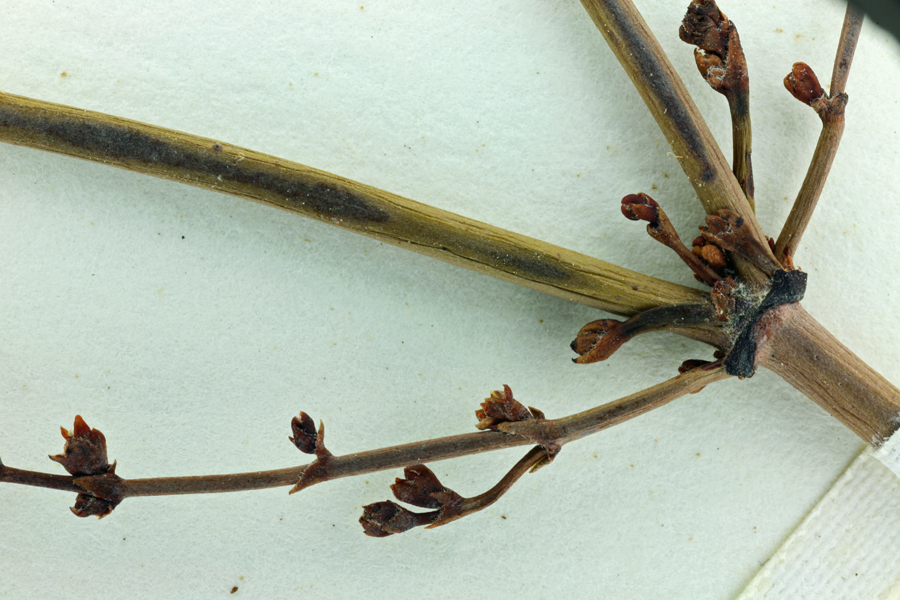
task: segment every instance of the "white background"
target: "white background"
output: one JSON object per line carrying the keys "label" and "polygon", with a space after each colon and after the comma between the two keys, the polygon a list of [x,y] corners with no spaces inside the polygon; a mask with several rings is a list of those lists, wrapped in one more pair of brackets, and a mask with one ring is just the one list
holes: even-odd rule
{"label": "white background", "polygon": [[[192,475],[277,468],[308,462],[287,440],[290,418],[302,410],[327,423],[329,449],[339,454],[473,430],[478,402],[505,383],[524,401],[556,418],[669,379],[683,359],[710,357],[706,347],[665,333],[640,337],[601,365],[573,366],[568,344],[580,327],[601,313],[247,201],[34,150],[0,145],[0,457],[11,466],[63,473],[45,457],[63,448],[58,428],[80,415],[105,433],[122,477]],[[663,205],[686,240],[693,239],[703,212],[659,131],[583,8],[576,1],[425,2],[110,3],[6,1],[0,32],[0,90],[166,126],[284,157],[689,286],[693,278],[674,256],[619,214],[618,201],[627,193],[647,191]],[[289,497],[285,488],[231,495],[131,499],[102,521],[71,515],[72,494],[14,486],[0,486],[0,593],[15,598],[179,598],[242,597],[731,598],[737,594],[861,449],[862,440],[767,371],[748,381],[727,381],[631,422],[567,447],[552,466],[524,478],[496,506],[443,528],[380,539],[366,538],[357,522],[363,505],[388,498],[396,471],[332,482]],[[846,344],[895,383],[900,381],[898,269],[898,45],[885,32],[866,26],[851,75],[846,139],[796,263],[811,275],[805,306]],[[721,5],[740,30],[750,67],[757,205],[764,230],[776,237],[805,173],[820,127],[818,118],[784,91],[781,81],[795,59],[809,62],[827,84],[844,8],[830,1],[732,2]],[[697,75],[690,48],[676,38],[684,2],[639,2],[730,157],[727,105]],[[524,449],[431,465],[444,483],[467,496],[493,486]]]}

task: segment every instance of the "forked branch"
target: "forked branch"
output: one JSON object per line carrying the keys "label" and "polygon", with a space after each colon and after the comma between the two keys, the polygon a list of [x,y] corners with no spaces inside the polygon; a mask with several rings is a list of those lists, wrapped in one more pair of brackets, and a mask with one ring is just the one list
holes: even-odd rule
{"label": "forked branch", "polygon": [[526,471],[553,457],[563,445],[645,413],[686,394],[700,391],[704,386],[728,377],[720,362],[688,371],[660,384],[605,405],[559,419],[546,419],[540,411],[524,409],[513,397],[508,387],[487,399],[479,412],[479,419],[492,418],[485,426],[488,430],[346,455],[334,455],[324,448],[324,427],[315,432],[308,417],[303,414],[292,423],[292,440],[299,449],[316,454],[316,460],[309,465],[279,470],[223,475],[142,479],[124,479],[108,464],[105,440],[98,430],[89,428],[79,415],[73,432],[64,432],[66,443],[64,453],[54,458],[71,473],[68,477],[12,468],[0,463],[0,483],[14,483],[79,493],[74,512],[80,516],[106,516],[123,500],[133,497],[242,491],[284,486],[306,487],[335,479],[518,446],[536,444],[539,448],[528,453],[499,484],[484,494],[455,503],[453,508],[444,510],[442,523],[433,520],[417,524],[442,524],[483,508],[494,502]]}

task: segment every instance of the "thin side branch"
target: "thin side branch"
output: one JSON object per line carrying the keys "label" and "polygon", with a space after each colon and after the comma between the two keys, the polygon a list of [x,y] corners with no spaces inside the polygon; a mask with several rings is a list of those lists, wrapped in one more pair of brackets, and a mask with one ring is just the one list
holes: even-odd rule
{"label": "thin side branch", "polygon": [[543,440],[550,441],[562,445],[593,434],[665,405],[683,395],[700,391],[705,386],[730,377],[721,363],[712,363],[690,370],[679,376],[642,391],[598,407],[555,420],[530,420],[507,423],[499,426],[500,430],[528,437],[536,441]]}
{"label": "thin side branch", "polygon": [[385,501],[365,506],[360,522],[366,534],[373,537],[383,537],[407,531],[415,527],[424,526],[429,529],[443,525],[487,508],[505,494],[518,479],[530,470],[534,470],[547,459],[547,450],[537,445],[521,458],[501,481],[488,491],[475,497],[467,498],[444,486],[432,471],[424,465],[415,465],[404,469],[405,479],[398,478],[391,487],[397,499],[412,505],[436,510],[423,513],[411,511],[392,501]]}
{"label": "thin side branch", "polygon": [[[510,429],[483,431],[440,438],[352,454],[330,456],[326,467],[313,483],[464,456],[501,449],[534,444],[556,447],[640,415],[686,394],[696,392],[711,383],[728,377],[719,363],[712,367],[694,369],[648,389],[596,408],[561,419],[549,420],[543,418],[499,425]],[[14,483],[113,497],[120,501],[128,497],[233,492],[295,485],[310,465],[267,471],[220,475],[142,479],[124,479],[112,474],[85,477],[51,475],[11,468],[0,463],[0,483]],[[523,424],[518,430],[512,426]]]}
{"label": "thin side branch", "polygon": [[738,180],[752,210],[755,211],[755,190],[752,167],[752,132],[749,108],[749,93],[742,97],[729,98],[729,106],[732,123],[733,161],[733,171]]}
{"label": "thin side branch", "polygon": [[793,262],[802,237],[811,219],[823,189],[838,149],[844,127],[843,109],[841,114],[833,118],[823,119],[823,126],[808,170],[788,217],[776,242],[776,255],[779,260]]}
{"label": "thin side branch", "polygon": [[791,73],[785,80],[785,84],[795,97],[814,108],[822,121],[823,127],[808,171],[794,204],[776,243],[775,255],[779,259],[792,261],[799,246],[802,236],[810,221],[825,184],[839,146],[845,123],[844,112],[848,97],[844,90],[863,19],[863,13],[852,4],[848,4],[835,61],[830,95],[823,91],[811,69],[803,63],[796,63]]}
{"label": "thin side branch", "polygon": [[209,139],[104,114],[0,93],[0,141],[64,154],[233,195],[294,212],[472,270],[587,305],[628,316],[653,307],[702,301],[703,292],[653,278],[553,245],[419,203],[385,191],[292,162]]}
{"label": "thin side branch", "polygon": [[[766,238],[732,170],[680,78],[641,16],[630,0],[582,0],[583,5],[635,85],[670,144],[676,157],[687,175],[707,213],[713,214],[722,209],[731,210],[748,220],[753,235],[762,245],[766,245]],[[751,285],[764,288],[768,278],[748,262],[738,258],[736,265],[743,279]]]}
{"label": "thin side branch", "polygon": [[749,107],[749,79],[747,65],[736,26],[719,9],[714,0],[692,0],[678,33],[682,40],[696,46],[695,59],[702,76],[714,90],[724,95],[728,101],[732,124],[733,158],[733,171],[751,207],[755,210],[753,177],[751,159],[752,134]]}
{"label": "thin side branch", "polygon": [[852,3],[848,3],[839,43],[834,63],[831,83],[829,92],[831,96],[836,96],[845,92],[846,84],[864,18],[864,12]]}
{"label": "thin side branch", "polygon": [[460,517],[482,510],[493,504],[509,490],[515,482],[519,480],[523,475],[541,465],[547,458],[547,451],[540,446],[536,446],[520,459],[500,481],[488,491],[473,497],[465,499],[462,505]]}

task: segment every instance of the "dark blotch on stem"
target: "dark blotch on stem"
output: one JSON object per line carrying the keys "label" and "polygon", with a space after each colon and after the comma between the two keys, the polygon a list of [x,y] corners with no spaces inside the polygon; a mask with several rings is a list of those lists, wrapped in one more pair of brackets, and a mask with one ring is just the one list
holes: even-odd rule
{"label": "dark blotch on stem", "polygon": [[807,282],[807,273],[800,271],[787,271],[779,270],[774,273],[771,287],[763,300],[749,317],[742,323],[740,331],[729,353],[724,361],[726,371],[729,375],[741,377],[751,377],[755,372],[755,358],[757,346],[754,330],[760,318],[768,311],[780,305],[797,302],[803,299]]}
{"label": "dark blotch on stem", "polygon": [[287,177],[276,172],[254,168],[252,161],[241,161],[221,154],[221,149],[181,147],[151,134],[128,127],[79,121],[48,114],[31,118],[12,110],[0,110],[0,127],[6,127],[26,129],[96,156],[110,157],[109,162],[132,166],[136,164],[164,166],[206,176],[210,180],[219,179],[225,188],[230,184],[264,189],[325,219],[336,219],[362,223],[368,222],[381,223],[388,221],[391,215],[340,185]]}
{"label": "dark blotch on stem", "polygon": [[538,281],[547,281],[558,282],[570,279],[570,275],[563,270],[541,260],[539,256],[534,258],[519,255],[513,252],[503,253],[491,250],[485,253],[499,263],[507,267],[507,271],[519,276],[526,276]]}

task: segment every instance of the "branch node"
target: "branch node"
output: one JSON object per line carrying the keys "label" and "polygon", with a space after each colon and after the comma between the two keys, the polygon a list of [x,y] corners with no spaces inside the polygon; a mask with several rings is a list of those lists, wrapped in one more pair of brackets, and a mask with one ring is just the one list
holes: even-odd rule
{"label": "branch node", "polygon": [[524,473],[535,470],[546,461],[547,453],[541,446],[530,450],[495,486],[483,494],[470,498],[465,498],[441,484],[436,475],[424,465],[413,465],[404,470],[405,479],[397,478],[391,489],[398,500],[417,506],[434,510],[422,513],[415,513],[391,501],[384,501],[365,506],[360,522],[366,534],[373,537],[384,537],[420,526],[430,529],[443,525],[484,509],[498,500]]}
{"label": "branch node", "polygon": [[[307,466],[296,485],[288,493],[293,494],[313,485],[329,480],[328,466],[334,455],[325,447],[324,440],[324,422],[320,421],[319,429],[315,436],[315,443],[314,452],[316,456],[316,460]],[[305,413],[301,413],[299,421],[301,429],[304,427],[304,416],[311,421],[311,419]],[[303,438],[303,444],[305,448],[307,439]]]}
{"label": "branch node", "polygon": [[63,453],[48,457],[63,466],[75,479],[71,482],[86,492],[78,494],[74,507],[69,508],[78,517],[96,516],[102,518],[110,513],[124,498],[121,484],[123,480],[115,474],[116,463],[109,465],[105,437],[99,430],[90,428],[80,415],[76,415],[72,431],[60,428],[65,443]]}

